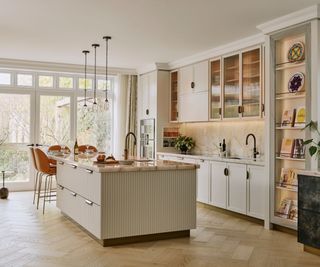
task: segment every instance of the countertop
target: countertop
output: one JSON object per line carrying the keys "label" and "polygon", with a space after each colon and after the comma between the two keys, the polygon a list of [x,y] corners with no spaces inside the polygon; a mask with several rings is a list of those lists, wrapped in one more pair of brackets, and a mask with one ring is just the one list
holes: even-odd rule
{"label": "countertop", "polygon": [[143,171],[152,171],[175,170],[184,170],[195,169],[199,167],[197,164],[193,164],[176,162],[164,160],[154,160],[146,162],[138,162],[134,161],[133,165],[111,164],[113,165],[107,164],[100,164],[94,163],[93,159],[80,159],[76,162],[73,158],[73,155],[64,157],[65,156],[55,156],[51,155],[50,157],[58,162],[63,162],[63,163],[94,171],[99,173],[112,172],[120,172]]}
{"label": "countertop", "polygon": [[172,156],[178,157],[181,158],[188,158],[197,160],[201,160],[218,161],[223,162],[238,163],[251,165],[264,166],[265,164],[264,160],[262,158],[258,158],[255,160],[252,158],[245,158],[235,159],[231,157],[219,157],[218,155],[212,154],[182,154],[178,153],[162,152],[158,152],[157,155]]}

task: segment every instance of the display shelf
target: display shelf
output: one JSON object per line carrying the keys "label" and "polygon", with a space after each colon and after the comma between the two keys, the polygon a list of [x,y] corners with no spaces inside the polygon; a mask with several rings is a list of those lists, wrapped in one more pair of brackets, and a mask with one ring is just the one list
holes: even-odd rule
{"label": "display shelf", "polygon": [[285,93],[280,93],[276,94],[276,100],[287,100],[294,99],[305,98],[306,96],[305,92],[303,92],[299,94]]}
{"label": "display shelf", "polygon": [[294,63],[296,62],[291,63],[293,62],[288,62],[280,63],[276,65],[276,71],[278,71],[292,68],[296,68],[300,67],[305,66],[305,62],[303,61],[304,62],[300,62]]}
{"label": "display shelf", "polygon": [[292,220],[287,218],[282,218],[284,217],[277,216],[277,215],[276,213],[273,217],[273,221],[274,223],[291,229],[296,230],[297,230],[297,221]]}
{"label": "display shelf", "polygon": [[305,158],[293,158],[289,157],[277,156],[276,159],[278,160],[282,160],[295,161],[299,161],[304,162],[305,160]]}
{"label": "display shelf", "polygon": [[293,192],[297,192],[297,188],[291,188],[280,186],[276,186],[276,189],[289,191]]}
{"label": "display shelf", "polygon": [[276,127],[276,130],[300,130],[300,131],[304,129],[304,127],[291,127],[279,126],[281,127]]}

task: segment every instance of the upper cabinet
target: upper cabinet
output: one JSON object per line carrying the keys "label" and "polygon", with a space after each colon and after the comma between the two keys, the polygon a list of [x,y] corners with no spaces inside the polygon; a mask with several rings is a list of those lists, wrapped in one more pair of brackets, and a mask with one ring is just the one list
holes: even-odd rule
{"label": "upper cabinet", "polygon": [[170,122],[177,122],[178,120],[178,71],[172,71],[170,74]]}
{"label": "upper cabinet", "polygon": [[251,118],[257,118],[261,117],[263,107],[262,104],[262,98],[263,94],[262,89],[261,52],[261,48],[258,47],[251,50],[241,52],[241,53],[226,57],[223,58],[223,118],[228,119]]}
{"label": "upper cabinet", "polygon": [[[185,67],[184,67],[179,70],[178,83],[178,102],[179,122],[187,122],[204,121],[208,121],[208,61],[205,61]],[[173,104],[172,100],[170,104]]]}
{"label": "upper cabinet", "polygon": [[241,113],[240,100],[240,56],[241,55],[237,54],[232,56],[226,57],[224,59],[224,96],[223,94],[224,100],[224,118],[238,118],[240,113]]}
{"label": "upper cabinet", "polygon": [[151,73],[144,74],[140,76],[140,83],[138,95],[139,95],[139,101],[138,106],[140,107],[139,111],[139,117],[140,119],[144,119],[155,118],[156,114],[157,104],[157,73],[155,72],[149,72]]}
{"label": "upper cabinet", "polygon": [[221,92],[221,61],[222,60],[218,59],[216,60],[212,60],[210,63],[210,72],[211,76],[210,77],[211,81],[210,84],[211,86],[209,96],[209,101],[210,109],[209,107],[210,119],[213,120],[219,120],[221,119],[222,111],[222,106],[221,99],[222,101]]}

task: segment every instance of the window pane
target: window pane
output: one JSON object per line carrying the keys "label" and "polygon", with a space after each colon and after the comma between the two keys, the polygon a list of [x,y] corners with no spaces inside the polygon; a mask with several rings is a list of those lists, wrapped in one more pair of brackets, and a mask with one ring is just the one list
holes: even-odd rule
{"label": "window pane", "polygon": [[63,145],[70,145],[70,97],[60,96],[40,96],[40,140],[41,144],[50,145],[58,144]]}
{"label": "window pane", "polygon": [[71,77],[59,77],[59,88],[63,88],[70,89],[68,88],[72,89],[73,87],[73,78]]}
{"label": "window pane", "polygon": [[28,181],[30,177],[29,172],[29,165],[28,150],[26,143],[30,142],[30,95],[6,94],[0,94],[0,166],[0,170],[6,170],[14,172],[10,176],[6,178],[6,181]]}
{"label": "window pane", "polygon": [[11,83],[11,74],[9,73],[0,73],[0,84],[3,85],[10,85]]}
{"label": "window pane", "polygon": [[32,86],[33,84],[33,76],[30,74],[18,74],[17,77],[17,85],[20,86]]}
{"label": "window pane", "polygon": [[[87,144],[92,145],[97,147],[98,151],[104,151],[108,154],[110,154],[112,150],[111,141],[111,133],[112,127],[111,112],[111,108],[107,111],[103,110],[104,98],[97,98],[98,108],[98,112],[93,112],[83,109],[84,97],[78,97],[77,110],[77,137],[79,145]],[[92,109],[92,102],[88,102],[88,110]]]}
{"label": "window pane", "polygon": [[[85,79],[83,78],[79,78],[78,83],[79,81],[79,89],[85,89]],[[87,81],[86,88],[88,89],[92,89],[92,79],[88,79],[87,77]]]}
{"label": "window pane", "polygon": [[[101,90],[106,90],[106,83],[105,79],[98,79],[98,89]],[[108,79],[108,90],[112,89],[111,88],[111,81],[112,80]]]}
{"label": "window pane", "polygon": [[44,76],[40,75],[38,79],[39,79],[39,87],[47,87],[52,88],[53,86],[53,76]]}

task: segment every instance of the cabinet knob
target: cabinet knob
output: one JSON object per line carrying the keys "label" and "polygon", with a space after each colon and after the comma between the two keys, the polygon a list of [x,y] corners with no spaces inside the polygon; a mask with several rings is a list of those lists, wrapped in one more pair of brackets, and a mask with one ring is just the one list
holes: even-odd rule
{"label": "cabinet knob", "polygon": [[146,115],[149,115],[149,109],[146,109]]}
{"label": "cabinet knob", "polygon": [[238,106],[238,112],[239,114],[244,112],[244,107],[242,106]]}
{"label": "cabinet knob", "polygon": [[195,87],[195,83],[193,82],[191,82],[191,88],[194,89]]}
{"label": "cabinet knob", "polygon": [[219,115],[223,114],[222,113],[222,109],[220,107],[219,109]]}
{"label": "cabinet knob", "polygon": [[75,197],[77,194],[78,193],[72,192],[70,192],[71,195]]}
{"label": "cabinet knob", "polygon": [[225,168],[224,171],[224,175],[227,176],[229,175],[229,171],[228,168]]}

